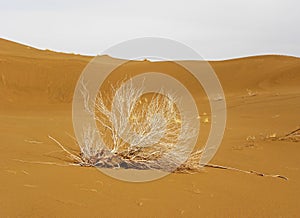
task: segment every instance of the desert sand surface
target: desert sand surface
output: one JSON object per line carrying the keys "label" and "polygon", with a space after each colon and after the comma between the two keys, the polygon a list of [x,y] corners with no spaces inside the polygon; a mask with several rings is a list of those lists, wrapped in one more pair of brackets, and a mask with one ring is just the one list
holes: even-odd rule
{"label": "desert sand surface", "polygon": [[[295,136],[292,140],[285,138],[279,138],[300,127],[300,58],[274,55],[257,56],[221,61],[210,62],[219,78],[225,93],[227,104],[227,125],[221,146],[211,163],[246,170],[252,170],[269,174],[278,174],[286,176],[288,180],[228,170],[205,167],[202,172],[194,174],[174,173],[155,181],[143,183],[131,183],[119,181],[109,177],[93,167],[59,166],[69,160],[54,142],[49,139],[48,135],[53,136],[72,151],[79,152],[79,148],[70,135],[73,135],[72,116],[72,98],[74,89],[79,76],[92,57],[60,53],[47,50],[40,50],[5,40],[0,38],[0,181],[0,217],[299,217],[300,177],[299,141]],[[166,63],[139,62],[134,64],[138,66],[150,65],[167,68]],[[114,63],[114,58],[106,57],[108,64]],[[202,113],[210,109],[203,107]],[[46,162],[59,164],[45,164]]]}

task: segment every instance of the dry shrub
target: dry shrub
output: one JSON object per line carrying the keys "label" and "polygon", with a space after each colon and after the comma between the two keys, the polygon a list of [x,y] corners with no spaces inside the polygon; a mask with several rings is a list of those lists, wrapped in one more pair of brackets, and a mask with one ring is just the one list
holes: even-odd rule
{"label": "dry shrub", "polygon": [[[97,97],[95,102],[89,103],[89,94],[83,82],[81,92],[85,100],[85,111],[96,119],[97,127],[95,130],[90,126],[85,127],[83,135],[83,144],[79,146],[81,150],[80,159],[82,160],[80,164],[84,166],[95,166],[113,168],[157,169],[166,171],[183,170],[189,170],[198,168],[201,151],[197,151],[190,155],[191,149],[187,144],[191,138],[195,137],[199,133],[190,124],[195,121],[187,117],[183,117],[179,112],[175,102],[180,102],[174,94],[166,93],[162,90],[149,96],[143,96],[143,84],[136,88],[130,80],[125,83],[121,83],[119,90],[112,86],[114,96],[104,96],[101,92]],[[100,134],[102,141],[96,140],[96,134]]]}
{"label": "dry shrub", "polygon": [[[80,155],[73,154],[66,149],[57,140],[50,136],[49,137],[59,145],[64,152],[68,153],[68,157],[76,163],[70,165],[91,166],[110,168],[155,169],[170,172],[182,172],[189,173],[201,171],[200,160],[202,153],[202,149],[192,152],[188,145],[189,140],[198,134],[197,130],[190,125],[194,120],[187,117],[182,117],[175,103],[178,102],[175,95],[160,90],[159,94],[153,94],[150,99],[146,98],[143,99],[143,84],[139,87],[134,87],[132,82],[128,82],[121,85],[119,89],[112,88],[115,94],[113,98],[99,94],[95,102],[90,102],[89,92],[83,82],[81,92],[83,96],[85,104],[85,111],[96,120],[97,124],[96,129],[89,126],[84,127],[83,136],[83,142],[80,146]],[[289,180],[284,176],[276,174],[267,174],[251,170],[243,170],[233,167],[211,164],[205,164],[204,167],[209,167],[227,170],[231,170],[259,176],[279,178]],[[272,136],[271,140],[284,140],[299,141],[299,128],[282,137]],[[248,137],[247,141],[254,143],[256,137]],[[54,163],[30,162],[31,163],[59,165]],[[96,134],[100,134],[103,140],[99,140]],[[23,162],[29,161],[17,160]]]}

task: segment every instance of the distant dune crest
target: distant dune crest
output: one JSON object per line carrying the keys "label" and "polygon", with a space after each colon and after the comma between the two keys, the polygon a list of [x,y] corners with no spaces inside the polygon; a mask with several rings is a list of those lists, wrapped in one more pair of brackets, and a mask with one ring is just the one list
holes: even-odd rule
{"label": "distant dune crest", "polygon": [[[30,99],[34,98],[39,99],[40,104],[45,103],[71,103],[74,89],[79,76],[84,68],[93,57],[62,53],[46,50],[40,50],[0,38],[0,101],[9,104],[19,101],[30,104]],[[218,76],[227,95],[234,93],[247,94],[247,89],[256,92],[294,92],[298,90],[300,78],[300,58],[276,55],[264,55],[234,59],[223,61],[211,61],[210,63]],[[114,58],[107,56],[108,64],[114,61]]]}

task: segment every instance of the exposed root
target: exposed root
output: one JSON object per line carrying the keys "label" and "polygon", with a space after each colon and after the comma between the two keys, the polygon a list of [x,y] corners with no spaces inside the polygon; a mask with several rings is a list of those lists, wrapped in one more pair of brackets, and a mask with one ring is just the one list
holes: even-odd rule
{"label": "exposed root", "polygon": [[[252,170],[243,170],[236,168],[226,166],[210,164],[207,164],[202,167],[207,167],[220,169],[236,171],[249,174],[253,174],[258,176],[267,177],[279,178],[281,179],[288,180],[287,176],[279,175],[267,174],[259,172]],[[15,161],[32,164],[52,165],[59,166],[67,167],[68,166],[79,166],[92,167],[96,167],[91,165],[83,163],[69,163],[61,164],[53,162],[30,161],[29,161],[18,159],[12,159]],[[173,172],[178,173],[180,173],[193,174],[201,171],[202,168],[199,166],[196,168],[185,168],[181,166]],[[142,169],[147,170],[145,169],[151,169],[147,167],[142,167],[142,165],[138,166],[134,162],[130,167],[129,163],[126,168],[125,163],[125,161],[123,166],[121,163],[123,169],[129,168]],[[112,167],[108,167],[107,165],[107,168],[114,168]]]}
{"label": "exposed root", "polygon": [[300,140],[300,128],[298,128],[282,136],[277,136],[277,134],[274,134],[276,133],[267,136],[263,138],[264,140],[277,141],[282,141],[295,142],[299,142]]}
{"label": "exposed root", "polygon": [[236,171],[249,174],[253,174],[258,176],[267,177],[280,178],[286,180],[288,180],[288,178],[284,176],[280,175],[267,174],[259,172],[252,170],[243,170],[236,168],[226,166],[211,164],[207,164],[203,166],[208,167],[222,169]]}
{"label": "exposed root", "polygon": [[253,174],[259,176],[267,177],[280,178],[286,180],[288,180],[288,178],[284,176],[280,175],[267,174],[260,172],[259,172],[252,170],[244,170],[232,167],[220,165],[211,164],[207,164],[203,165],[204,166],[199,165],[199,162],[202,152],[200,149],[199,151],[192,153],[189,159],[183,164],[175,170],[175,172],[182,173],[196,173],[201,171],[202,167],[207,167],[220,169],[236,171],[249,174]]}
{"label": "exposed root", "polygon": [[300,140],[300,128],[298,128],[290,132],[282,137],[279,137],[278,140],[283,141],[288,141],[299,142]]}

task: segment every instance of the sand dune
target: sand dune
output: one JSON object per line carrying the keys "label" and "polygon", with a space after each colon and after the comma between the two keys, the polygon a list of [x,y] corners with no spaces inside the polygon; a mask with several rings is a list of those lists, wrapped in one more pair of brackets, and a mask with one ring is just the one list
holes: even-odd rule
{"label": "sand dune", "polygon": [[[46,102],[71,102],[74,88],[80,74],[86,65],[92,58],[78,55],[59,53],[47,50],[40,50],[2,39],[0,41],[0,49],[1,79],[0,88],[3,89],[1,101],[12,101],[23,96],[34,94]],[[267,92],[282,91],[297,92],[300,78],[299,70],[300,66],[300,59],[294,57],[269,55],[270,56],[259,56],[223,61],[216,61],[210,62],[212,66],[215,70],[221,82],[226,94],[245,93],[247,88],[254,91]],[[108,62],[114,62],[113,58],[107,57]]]}
{"label": "sand dune", "polygon": [[[0,192],[0,217],[11,217],[79,217],[200,217],[298,217],[300,212],[298,205],[300,178],[299,142],[293,142],[289,140],[279,140],[279,137],[299,127],[300,95],[300,58],[274,55],[258,56],[222,61],[214,61],[210,62],[219,78],[224,90],[228,106],[228,116],[226,132],[220,148],[212,163],[248,170],[254,170],[272,174],[281,174],[289,177],[288,181],[276,178],[263,177],[220,169],[206,168],[202,172],[193,175],[183,174],[173,174],[157,181],[140,184],[124,183],[105,176],[96,169],[80,167],[49,165],[42,164],[37,162],[54,162],[63,165],[67,160],[65,156],[53,142],[48,139],[48,135],[54,136],[69,148],[75,151],[80,150],[68,133],[73,134],[71,114],[71,102],[76,82],[83,69],[92,58],[83,56],[36,49],[9,41],[0,38],[0,176],[1,181]],[[140,70],[147,64],[157,68],[169,69],[168,63],[133,62],[131,68]],[[108,65],[114,62],[114,58],[106,57]],[[177,77],[182,76],[176,71]]]}

